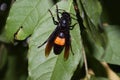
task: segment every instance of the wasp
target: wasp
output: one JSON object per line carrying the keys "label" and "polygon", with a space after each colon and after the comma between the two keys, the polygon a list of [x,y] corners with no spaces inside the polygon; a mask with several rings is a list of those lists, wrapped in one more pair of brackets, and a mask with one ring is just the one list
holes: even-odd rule
{"label": "wasp", "polygon": [[[56,8],[57,22],[55,19],[51,11],[49,10],[50,13],[54,24],[58,26],[55,28],[55,29],[45,42],[39,46],[37,47],[39,48],[45,44],[46,44],[45,53],[46,58],[48,56],[49,56],[51,50],[53,47],[53,52],[57,55],[61,53],[64,48],[64,59],[65,59],[67,60],[69,55],[69,51],[71,48],[71,52],[74,54],[72,50],[71,43],[70,29],[71,30],[73,30],[74,26],[78,23],[76,23],[72,25],[71,24],[72,17],[71,17],[70,13],[66,12],[65,10],[60,9],[59,10],[57,5],[56,4]],[[60,12],[60,10],[64,11],[62,12]]]}

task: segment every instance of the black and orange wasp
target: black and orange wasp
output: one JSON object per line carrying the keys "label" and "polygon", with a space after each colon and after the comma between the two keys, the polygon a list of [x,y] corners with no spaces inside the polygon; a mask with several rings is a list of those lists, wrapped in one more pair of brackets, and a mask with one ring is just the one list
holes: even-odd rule
{"label": "black and orange wasp", "polygon": [[[47,44],[45,50],[45,55],[46,57],[49,56],[50,52],[53,46],[53,50],[56,55],[60,54],[65,47],[64,54],[64,59],[66,59],[67,61],[69,54],[69,52],[70,48],[72,53],[73,53],[71,43],[70,29],[71,31],[77,23],[76,23],[72,25],[71,24],[72,17],[71,17],[70,13],[66,12],[65,10],[60,9],[59,10],[57,5],[56,4],[56,8],[57,22],[55,19],[51,11],[49,10],[50,13],[54,24],[57,25],[56,29],[55,29],[45,42],[39,46],[38,47],[38,48],[42,47],[46,42]],[[60,10],[64,11],[62,12],[60,12]],[[60,15],[62,16],[59,16]]]}

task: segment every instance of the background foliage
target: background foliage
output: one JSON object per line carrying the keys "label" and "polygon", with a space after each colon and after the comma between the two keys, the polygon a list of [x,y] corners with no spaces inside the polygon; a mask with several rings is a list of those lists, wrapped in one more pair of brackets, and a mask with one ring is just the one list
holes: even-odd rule
{"label": "background foliage", "polygon": [[[86,29],[80,36],[81,31],[79,29],[79,25],[76,25],[74,29],[70,31],[71,36],[72,40],[72,44],[73,50],[75,54],[70,53],[69,59],[65,61],[63,57],[63,52],[59,55],[54,55],[54,54],[51,50],[50,56],[46,58],[44,54],[44,51],[45,45],[40,48],[36,48],[45,41],[55,28],[56,27],[53,23],[50,13],[49,14],[48,9],[50,9],[54,15],[55,16],[56,16],[55,9],[56,9],[55,4],[57,3],[59,9],[61,9],[65,10],[70,13],[75,14],[75,12],[73,6],[73,0],[62,0],[64,1],[58,0],[0,0],[0,80],[27,80],[25,79],[32,80],[75,80],[86,79],[85,74],[85,69],[83,57],[83,52],[84,50],[86,54],[89,71],[91,77],[90,80],[109,80],[107,79],[116,80],[120,78],[118,76],[120,72],[120,62],[119,64],[120,58],[120,43],[119,45],[120,39],[120,30],[120,20],[119,13],[120,15],[119,6],[119,0],[114,1],[114,0],[108,1],[110,0],[84,0],[78,1],[78,6],[80,10],[80,14],[83,19]],[[72,20],[72,24],[76,23],[77,21],[76,20]],[[105,62],[106,63],[101,63],[101,62]],[[74,17],[76,16],[71,16]]]}

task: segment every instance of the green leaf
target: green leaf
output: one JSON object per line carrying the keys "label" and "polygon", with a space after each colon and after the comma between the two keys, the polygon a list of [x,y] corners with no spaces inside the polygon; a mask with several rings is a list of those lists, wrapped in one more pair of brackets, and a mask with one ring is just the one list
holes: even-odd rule
{"label": "green leaf", "polygon": [[[120,36],[119,33],[120,35],[120,27],[119,29],[120,26],[112,25],[103,26],[105,27],[105,30],[108,38],[108,42],[106,48],[102,53],[102,48],[98,47],[96,47],[95,53],[97,53],[93,55],[96,56],[99,60],[104,61],[108,63],[113,64],[120,65],[119,60],[120,62],[120,53],[119,55],[120,49],[119,50],[120,46],[119,42],[120,44],[120,38],[119,40]],[[100,50],[101,52],[99,52]]]}
{"label": "green leaf", "polygon": [[[28,80],[70,80],[70,79],[74,73],[74,72],[78,65],[80,60],[82,60],[82,48],[81,39],[79,33],[79,28],[77,24],[74,29],[70,31],[71,35],[72,42],[72,46],[74,54],[75,55],[73,55],[70,50],[70,54],[68,60],[64,60],[64,49],[60,55],[55,55],[52,50],[50,54],[48,57],[45,57],[45,45],[40,48],[36,48],[40,45],[45,41],[54,30],[57,27],[53,23],[50,13],[48,12],[44,18],[44,20],[40,21],[40,22],[36,28],[35,27],[34,33],[31,37],[30,41],[29,42],[30,45],[28,46],[30,47],[29,52],[28,59],[29,57],[29,66],[28,71],[29,69],[29,75]],[[66,10],[68,12],[73,13],[72,10],[73,9],[72,0],[68,0],[70,1],[62,1],[59,3],[58,4],[58,8],[61,9]],[[51,10],[54,16],[56,15],[55,5]],[[74,19],[72,22],[75,23]],[[56,20],[56,17],[55,18]],[[82,61],[81,62],[82,64]]]}
{"label": "green leaf", "polygon": [[[86,28],[84,32],[83,32],[81,36],[82,36],[85,48],[86,49],[88,53],[94,55],[98,60],[99,58],[99,61],[101,56],[99,55],[103,54],[107,44],[107,36],[102,25],[100,24],[100,20],[101,10],[102,12],[101,6],[98,0],[89,0],[85,1],[81,0],[82,1],[79,1],[81,6],[80,9],[81,7],[81,12],[82,12],[84,16],[83,15],[84,24]],[[95,6],[92,6],[93,5]]]}
{"label": "green leaf", "polygon": [[86,14],[95,26],[99,26],[98,25],[100,18],[100,17],[102,10],[100,3],[98,0],[81,0],[82,2],[82,4],[85,10]]}
{"label": "green leaf", "polygon": [[120,46],[120,43],[119,45],[120,41],[120,34],[119,36],[120,32],[120,26],[112,25],[107,25],[109,26],[105,26],[108,38],[108,45],[104,54],[102,58],[103,58],[103,60],[111,64],[115,64],[120,65],[120,61],[119,63],[120,59],[120,48],[119,50]]}
{"label": "green leaf", "polygon": [[[5,28],[3,32],[3,35],[7,36],[6,37],[7,42],[13,41],[14,39],[14,35],[15,33],[19,33],[15,35],[16,37],[17,35],[17,40],[24,40],[27,36],[31,35],[34,29],[38,24],[39,20],[41,20],[43,16],[47,15],[45,13],[47,12],[51,5],[51,1],[45,0],[35,0],[37,1],[33,0],[17,0],[12,6],[12,8],[11,8],[9,16],[7,20]],[[20,32],[19,30],[21,26],[22,28],[22,29]]]}

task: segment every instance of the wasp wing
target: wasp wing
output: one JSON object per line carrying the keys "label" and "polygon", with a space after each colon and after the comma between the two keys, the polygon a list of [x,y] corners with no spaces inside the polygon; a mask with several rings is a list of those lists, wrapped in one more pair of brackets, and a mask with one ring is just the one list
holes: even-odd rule
{"label": "wasp wing", "polygon": [[52,48],[53,44],[53,42],[48,41],[45,49],[45,56],[48,57]]}
{"label": "wasp wing", "polygon": [[59,32],[59,27],[57,26],[55,30],[53,32],[49,37],[47,41],[47,44],[45,50],[45,56],[48,57],[52,48],[54,44],[54,41],[57,35],[58,30]]}
{"label": "wasp wing", "polygon": [[66,38],[65,47],[64,56],[65,60],[67,60],[69,56],[70,44],[71,46],[70,34],[66,34],[68,35],[64,38]]}

